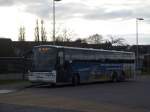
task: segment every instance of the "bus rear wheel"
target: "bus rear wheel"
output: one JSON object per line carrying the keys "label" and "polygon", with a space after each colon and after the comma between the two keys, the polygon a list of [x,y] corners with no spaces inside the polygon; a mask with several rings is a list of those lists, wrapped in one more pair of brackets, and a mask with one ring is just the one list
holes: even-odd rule
{"label": "bus rear wheel", "polygon": [[78,75],[74,75],[72,78],[72,85],[75,86],[79,85],[80,83],[80,79]]}

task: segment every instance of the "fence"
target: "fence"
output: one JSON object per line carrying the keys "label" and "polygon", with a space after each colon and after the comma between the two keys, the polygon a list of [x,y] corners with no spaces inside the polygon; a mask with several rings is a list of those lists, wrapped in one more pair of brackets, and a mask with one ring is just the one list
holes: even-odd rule
{"label": "fence", "polygon": [[4,80],[5,78],[5,80],[10,79],[24,79],[25,77],[24,73],[25,74],[27,74],[27,73],[31,66],[31,59],[27,59],[18,57],[17,58],[15,57],[1,57],[0,60],[0,79]]}

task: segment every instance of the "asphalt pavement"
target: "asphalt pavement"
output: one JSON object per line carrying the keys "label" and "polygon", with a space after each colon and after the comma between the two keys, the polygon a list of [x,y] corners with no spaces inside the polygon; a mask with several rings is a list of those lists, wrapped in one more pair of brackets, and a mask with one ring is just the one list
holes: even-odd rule
{"label": "asphalt pavement", "polygon": [[17,112],[83,112],[83,111],[69,110],[65,109],[51,108],[38,107],[30,106],[20,106],[12,104],[0,104],[0,112],[14,112],[12,111]]}
{"label": "asphalt pavement", "polygon": [[134,81],[129,81],[116,83],[104,82],[87,84],[83,84],[79,86],[75,87],[68,85],[62,86],[58,86],[55,88],[50,87],[46,85],[44,86],[34,86],[17,91],[12,93],[6,94],[0,94],[0,112],[13,112],[150,112],[150,76],[141,76],[136,78],[138,79]]}

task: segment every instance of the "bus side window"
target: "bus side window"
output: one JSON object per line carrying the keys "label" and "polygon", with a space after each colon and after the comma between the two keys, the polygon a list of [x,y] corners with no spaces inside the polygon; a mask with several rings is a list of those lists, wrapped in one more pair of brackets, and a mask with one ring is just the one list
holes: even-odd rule
{"label": "bus side window", "polygon": [[61,50],[58,54],[59,58],[59,64],[62,65],[64,64],[64,55],[62,51]]}

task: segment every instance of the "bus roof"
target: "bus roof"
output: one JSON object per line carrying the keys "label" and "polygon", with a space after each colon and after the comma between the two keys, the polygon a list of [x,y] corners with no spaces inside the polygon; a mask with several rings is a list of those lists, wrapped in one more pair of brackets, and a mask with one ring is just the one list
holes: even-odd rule
{"label": "bus roof", "polygon": [[42,47],[50,47],[60,49],[61,48],[68,49],[77,50],[81,50],[94,51],[101,51],[108,52],[117,53],[121,53],[134,54],[134,52],[121,51],[113,50],[107,50],[101,49],[87,48],[73,47],[62,46],[52,45],[40,45],[38,46],[34,46],[35,48]]}

